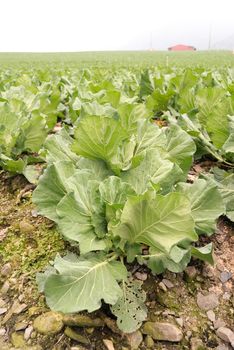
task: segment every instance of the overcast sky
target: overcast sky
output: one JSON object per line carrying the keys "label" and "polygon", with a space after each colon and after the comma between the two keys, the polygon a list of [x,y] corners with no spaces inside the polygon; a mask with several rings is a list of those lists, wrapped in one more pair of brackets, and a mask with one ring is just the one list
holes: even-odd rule
{"label": "overcast sky", "polygon": [[209,40],[209,33],[211,28],[211,46],[223,48],[227,46],[234,49],[234,0],[95,0],[0,0],[0,9],[1,13],[0,24],[0,52],[19,51],[43,52],[64,51],[120,50],[144,50],[150,48],[152,37],[152,45],[154,49],[164,49],[178,43],[193,45],[199,49],[207,49]]}

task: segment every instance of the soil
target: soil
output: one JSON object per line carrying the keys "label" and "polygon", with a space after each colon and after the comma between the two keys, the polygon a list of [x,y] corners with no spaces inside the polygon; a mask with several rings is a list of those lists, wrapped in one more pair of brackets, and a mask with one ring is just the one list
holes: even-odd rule
{"label": "soil", "polygon": [[[38,292],[36,281],[36,273],[43,270],[59,251],[62,255],[69,246],[63,241],[52,222],[38,215],[31,199],[33,189],[22,176],[11,177],[7,172],[1,172],[0,177],[0,308],[7,308],[7,311],[0,315],[0,350],[15,349],[11,342],[15,334],[24,335],[24,329],[17,330],[23,322],[28,328],[37,316],[49,310],[45,303],[44,296]],[[204,242],[213,241],[215,250],[215,265],[212,266],[193,259],[189,264],[194,267],[192,279],[188,272],[176,274],[167,272],[162,276],[152,276],[149,271],[142,266],[138,268],[137,272],[147,274],[147,278],[143,285],[147,293],[148,320],[152,321],[169,322],[181,328],[183,333],[183,339],[179,344],[155,341],[153,349],[166,349],[170,350],[183,349],[191,349],[191,338],[199,338],[204,345],[203,349],[215,349],[223,342],[216,336],[214,324],[207,316],[206,311],[201,310],[197,304],[198,293],[215,293],[219,300],[219,305],[213,310],[217,319],[224,322],[228,328],[234,329],[234,297],[233,293],[234,273],[234,225],[224,217],[219,219],[217,233],[210,238],[203,237]],[[126,350],[131,348],[125,335],[117,333],[115,322],[111,317],[108,307],[104,306],[102,310],[92,316],[108,317],[109,325],[98,329],[82,328],[77,328],[78,333],[88,339],[89,345],[82,345],[66,336],[64,330],[53,336],[41,335],[33,331],[29,339],[17,348],[24,349],[61,350],[77,349],[92,349],[103,350],[107,349],[102,340],[107,338],[113,342],[115,350]],[[170,288],[163,288],[159,284],[163,279],[167,279],[174,285]],[[23,308],[11,313],[10,309],[14,303],[18,303]],[[144,336],[139,349],[147,349]],[[228,280],[224,282],[225,272],[232,274]]]}

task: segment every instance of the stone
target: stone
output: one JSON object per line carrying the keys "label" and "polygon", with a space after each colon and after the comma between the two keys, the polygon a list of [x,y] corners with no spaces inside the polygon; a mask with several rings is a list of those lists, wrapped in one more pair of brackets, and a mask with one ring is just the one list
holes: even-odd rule
{"label": "stone", "polygon": [[147,335],[145,339],[145,344],[147,348],[147,349],[154,348],[154,341],[152,337],[148,335]]}
{"label": "stone", "polygon": [[103,339],[103,342],[107,350],[115,350],[114,346],[112,341],[108,339]]}
{"label": "stone", "polygon": [[6,236],[8,230],[8,226],[7,228],[1,229],[0,232],[0,242],[3,241]]}
{"label": "stone", "polygon": [[191,281],[194,280],[197,275],[197,269],[193,266],[187,266],[184,272],[185,274],[185,278],[187,281]]}
{"label": "stone", "polygon": [[3,265],[1,269],[1,275],[5,277],[10,275],[12,271],[12,267],[10,263],[7,263]]}
{"label": "stone", "polygon": [[232,273],[227,271],[224,271],[220,273],[220,279],[222,283],[226,283],[228,280],[232,278]]}
{"label": "stone", "polygon": [[143,273],[137,272],[135,273],[135,277],[139,280],[143,281],[147,280],[147,273]]}
{"label": "stone", "polygon": [[178,325],[182,328],[184,323],[183,319],[181,318],[176,318],[175,320]]}
{"label": "stone", "polygon": [[200,293],[198,293],[197,298],[197,304],[199,307],[201,309],[205,311],[212,310],[216,308],[219,304],[219,301],[218,296],[214,293],[209,293],[208,295],[204,295]]}
{"label": "stone", "polygon": [[158,340],[177,342],[181,341],[183,337],[182,331],[176,326],[174,324],[157,322],[146,322],[143,327],[143,333],[151,336],[153,339]]}
{"label": "stone", "polygon": [[7,308],[0,308],[0,315],[1,315],[7,312]]}
{"label": "stone", "polygon": [[191,338],[190,340],[191,350],[204,350],[204,346],[202,340],[198,338]]}
{"label": "stone", "polygon": [[213,310],[209,310],[208,312],[207,310],[207,314],[206,312],[208,319],[212,322],[214,322],[216,318],[215,314]]}
{"label": "stone", "polygon": [[15,331],[18,331],[26,329],[28,325],[28,323],[24,321],[16,323],[14,327]]}
{"label": "stone", "polygon": [[16,348],[25,348],[26,345],[25,342],[23,335],[23,334],[15,332],[13,333],[12,333],[11,337],[11,341],[12,345]]}
{"label": "stone", "polygon": [[132,350],[137,350],[142,342],[143,341],[143,337],[140,331],[139,330],[132,333],[128,334],[127,335],[127,340]]}
{"label": "stone", "polygon": [[27,341],[28,341],[33,331],[33,326],[30,325],[30,326],[25,329],[24,335],[24,339]]}
{"label": "stone", "polygon": [[214,349],[216,350],[230,350],[230,347],[229,346],[224,344],[219,344],[221,345],[217,345],[219,346]]}
{"label": "stone", "polygon": [[167,279],[163,279],[162,281],[167,288],[170,289],[174,287],[174,285],[171,281]]}
{"label": "stone", "polygon": [[25,221],[21,221],[19,225],[19,229],[22,234],[29,234],[33,232],[34,230],[34,226],[29,223]]}
{"label": "stone", "polygon": [[218,319],[214,321],[214,328],[217,329],[221,327],[225,327],[226,325],[226,324],[222,319],[218,318]]}
{"label": "stone", "polygon": [[34,320],[33,324],[33,328],[39,333],[47,335],[57,334],[58,333],[62,330],[63,326],[62,315],[58,313],[50,311],[39,316]]}
{"label": "stone", "polygon": [[29,317],[38,315],[42,312],[43,312],[42,308],[38,306],[33,306],[28,309],[28,313]]}
{"label": "stone", "polygon": [[167,292],[167,288],[163,282],[160,282],[159,285],[159,287],[162,291]]}
{"label": "stone", "polygon": [[217,329],[216,334],[219,338],[227,342],[227,343],[231,343],[232,347],[234,347],[234,333],[229,328],[225,327],[221,327]]}
{"label": "stone", "polygon": [[71,328],[70,327],[66,327],[64,333],[65,335],[71,339],[72,339],[81,343],[84,344],[88,345],[89,344],[89,340],[85,337],[79,334]]}
{"label": "stone", "polygon": [[0,292],[2,295],[6,295],[7,294],[10,287],[10,285],[8,281],[5,281],[0,291]]}
{"label": "stone", "polygon": [[87,327],[102,327],[106,324],[105,323],[101,318],[96,318],[92,319],[92,318],[88,316],[82,315],[70,314],[72,315],[63,315],[63,323],[68,326]]}
{"label": "stone", "polygon": [[0,327],[0,336],[4,336],[6,334],[6,330],[3,326],[1,329]]}
{"label": "stone", "polygon": [[14,301],[13,306],[12,304],[11,310],[12,314],[19,314],[24,311],[26,310],[27,306],[27,305],[23,303],[24,304],[19,303],[18,301]]}

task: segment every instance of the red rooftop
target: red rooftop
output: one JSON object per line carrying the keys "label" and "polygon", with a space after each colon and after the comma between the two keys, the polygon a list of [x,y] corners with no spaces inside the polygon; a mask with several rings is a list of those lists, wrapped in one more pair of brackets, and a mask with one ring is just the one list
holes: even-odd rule
{"label": "red rooftop", "polygon": [[196,51],[196,48],[195,47],[186,45],[179,44],[168,48],[169,51]]}

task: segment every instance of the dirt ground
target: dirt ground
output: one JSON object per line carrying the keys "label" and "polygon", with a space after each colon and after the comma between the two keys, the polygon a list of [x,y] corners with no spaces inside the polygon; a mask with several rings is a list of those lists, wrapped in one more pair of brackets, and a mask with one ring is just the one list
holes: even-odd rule
{"label": "dirt ground", "polygon": [[[220,218],[217,231],[210,239],[204,238],[205,242],[213,241],[215,249],[215,265],[211,266],[196,260],[192,260],[185,272],[177,274],[168,272],[162,276],[152,276],[148,270],[141,266],[133,272],[137,278],[144,279],[143,286],[147,293],[148,321],[167,322],[175,325],[183,332],[183,339],[178,343],[159,341],[150,342],[149,337],[139,332],[131,338],[119,333],[108,307],[104,306],[102,310],[90,316],[94,318],[100,317],[103,321],[103,326],[98,328],[88,327],[76,327],[72,329],[86,341],[82,344],[64,333],[64,327],[56,335],[43,335],[36,332],[32,327],[34,319],[45,312],[49,311],[45,303],[44,296],[38,293],[36,282],[36,273],[43,270],[55,256],[57,252],[64,253],[69,246],[61,238],[52,222],[38,215],[36,210],[31,201],[33,187],[21,176],[10,177],[9,173],[1,172],[0,177],[0,350],[14,349],[55,350],[71,350],[91,349],[104,350],[151,349],[166,349],[170,350],[183,349],[199,350],[204,349],[231,349],[231,345],[220,339],[217,334],[217,328],[224,326],[233,330],[234,326],[234,227],[225,217]],[[210,311],[206,311],[202,305],[201,295],[208,295],[211,299]],[[111,340],[109,343],[102,340]]]}

